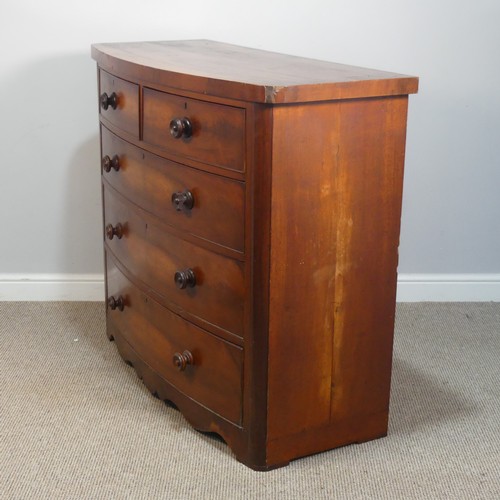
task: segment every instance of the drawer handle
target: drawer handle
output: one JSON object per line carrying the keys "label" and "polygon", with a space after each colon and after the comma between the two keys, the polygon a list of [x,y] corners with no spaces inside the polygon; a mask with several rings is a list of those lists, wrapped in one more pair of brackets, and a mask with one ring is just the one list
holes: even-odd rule
{"label": "drawer handle", "polygon": [[111,107],[114,111],[117,107],[118,103],[118,97],[116,93],[114,92],[109,96],[105,91],[100,97],[100,103],[103,110],[107,110],[110,105]]}
{"label": "drawer handle", "polygon": [[180,212],[184,210],[191,210],[194,205],[194,199],[193,194],[188,190],[181,192],[177,192],[173,193],[171,198],[173,206],[175,207],[176,211]]}
{"label": "drawer handle", "polygon": [[106,237],[110,240],[112,240],[115,235],[118,239],[121,239],[123,235],[123,227],[121,223],[118,223],[114,228],[112,224],[108,224],[105,229],[106,233]]}
{"label": "drawer handle", "polygon": [[192,133],[192,124],[188,117],[184,117],[182,118],[175,118],[170,121],[170,132],[173,137],[177,139],[182,138],[187,138],[191,137]]}
{"label": "drawer handle", "polygon": [[179,371],[184,371],[188,365],[193,365],[194,361],[193,356],[191,352],[187,350],[186,350],[182,353],[178,352],[174,353],[173,358],[173,362],[176,367]]}
{"label": "drawer handle", "polygon": [[196,277],[194,271],[191,269],[187,269],[182,271],[177,271],[174,276],[174,280],[176,284],[179,289],[184,289],[188,287],[194,287],[196,284]]}
{"label": "drawer handle", "polygon": [[120,167],[119,158],[116,154],[111,158],[107,155],[103,157],[102,162],[102,167],[105,172],[110,172],[112,168],[116,171],[118,171]]}
{"label": "drawer handle", "polygon": [[118,309],[119,311],[123,311],[124,309],[124,300],[122,296],[121,295],[116,298],[114,296],[110,296],[108,299],[108,305],[109,309],[114,310]]}

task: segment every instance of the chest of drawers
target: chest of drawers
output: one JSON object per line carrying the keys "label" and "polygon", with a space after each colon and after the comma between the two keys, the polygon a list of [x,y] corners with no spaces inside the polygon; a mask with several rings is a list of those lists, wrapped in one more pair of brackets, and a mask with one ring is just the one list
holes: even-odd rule
{"label": "chest of drawers", "polygon": [[122,357],[132,364],[151,392],[173,403],[196,429],[219,433],[242,463],[263,471],[286,464],[292,459],[347,444],[386,436],[387,430],[408,93],[417,92],[417,78],[288,56],[208,41],[100,44],[91,47],[98,65],[108,337],[115,340]]}

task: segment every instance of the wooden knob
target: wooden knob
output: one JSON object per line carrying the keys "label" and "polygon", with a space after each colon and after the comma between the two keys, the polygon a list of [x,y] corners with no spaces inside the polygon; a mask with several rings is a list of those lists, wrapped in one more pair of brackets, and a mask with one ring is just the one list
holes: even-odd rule
{"label": "wooden knob", "polygon": [[114,296],[110,296],[108,299],[108,306],[111,310],[115,310],[118,309],[119,311],[123,311],[124,307],[124,300],[122,296],[121,295],[116,298]]}
{"label": "wooden knob", "polygon": [[194,361],[193,356],[191,352],[187,350],[186,350],[182,353],[176,352],[173,356],[173,362],[176,367],[179,371],[184,371],[188,365],[193,365]]}
{"label": "wooden knob", "polygon": [[193,194],[188,190],[181,192],[177,192],[173,193],[171,199],[173,205],[177,211],[189,210],[193,208],[194,204],[194,199]]}
{"label": "wooden knob", "polygon": [[187,138],[191,137],[192,133],[192,124],[188,117],[182,118],[176,118],[172,119],[169,126],[170,128],[170,132],[173,137],[177,139],[182,138]]}
{"label": "wooden knob", "polygon": [[176,284],[179,289],[184,289],[188,287],[194,287],[196,284],[196,277],[194,271],[191,269],[187,269],[182,271],[177,271],[174,276],[174,280]]}
{"label": "wooden knob", "polygon": [[100,97],[100,101],[101,107],[103,110],[107,110],[110,105],[112,109],[116,109],[118,104],[118,97],[116,93],[114,92],[109,96],[105,91]]}
{"label": "wooden knob", "polygon": [[110,240],[112,240],[115,235],[118,239],[121,239],[123,235],[123,227],[121,223],[119,223],[114,226],[112,224],[108,224],[106,227],[105,231],[106,233],[106,237]]}
{"label": "wooden knob", "polygon": [[116,154],[111,158],[107,155],[103,157],[102,162],[102,167],[105,172],[110,172],[112,168],[116,171],[118,171],[120,167],[119,158]]}

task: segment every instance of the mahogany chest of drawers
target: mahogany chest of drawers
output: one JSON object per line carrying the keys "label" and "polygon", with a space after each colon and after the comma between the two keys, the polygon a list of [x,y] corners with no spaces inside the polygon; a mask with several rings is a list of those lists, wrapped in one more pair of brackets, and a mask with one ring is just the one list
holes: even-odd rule
{"label": "mahogany chest of drawers", "polygon": [[173,403],[196,429],[219,433],[242,463],[262,471],[286,464],[292,459],[347,444],[377,438],[387,434],[399,234],[408,94],[417,92],[417,78],[249,49],[208,41],[100,44],[91,47],[98,65],[108,337],[115,340],[122,357],[132,364],[151,392]]}

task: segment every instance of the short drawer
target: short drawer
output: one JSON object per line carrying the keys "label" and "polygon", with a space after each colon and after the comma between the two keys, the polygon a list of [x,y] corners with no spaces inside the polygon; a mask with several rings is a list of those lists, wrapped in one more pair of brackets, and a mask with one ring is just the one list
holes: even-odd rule
{"label": "short drawer", "polygon": [[189,158],[235,171],[245,171],[245,109],[183,97],[150,89],[143,88],[143,137],[144,141],[174,154]]}
{"label": "short drawer", "polygon": [[112,75],[100,69],[100,103],[100,115],[117,127],[129,133],[135,137],[139,137],[139,89],[138,85],[126,81]]}
{"label": "short drawer", "polygon": [[162,306],[131,284],[117,268],[109,255],[107,261],[108,299],[107,321],[112,322],[114,326],[142,359],[159,375],[182,392],[216,413],[237,424],[241,422],[242,392],[242,349],[195,326]]}
{"label": "short drawer", "polygon": [[194,316],[241,337],[243,333],[244,287],[244,263],[215,253],[181,239],[166,231],[164,226],[156,218],[141,211],[108,189],[104,189],[105,229],[107,246],[128,270],[134,276],[161,295],[186,317]]}
{"label": "short drawer", "polygon": [[103,176],[113,187],[122,193],[129,199],[149,212],[159,217],[166,223],[204,239],[243,253],[244,247],[244,216],[245,194],[244,183],[185,166],[162,158],[138,148],[116,136],[104,127],[101,127],[102,137]]}

